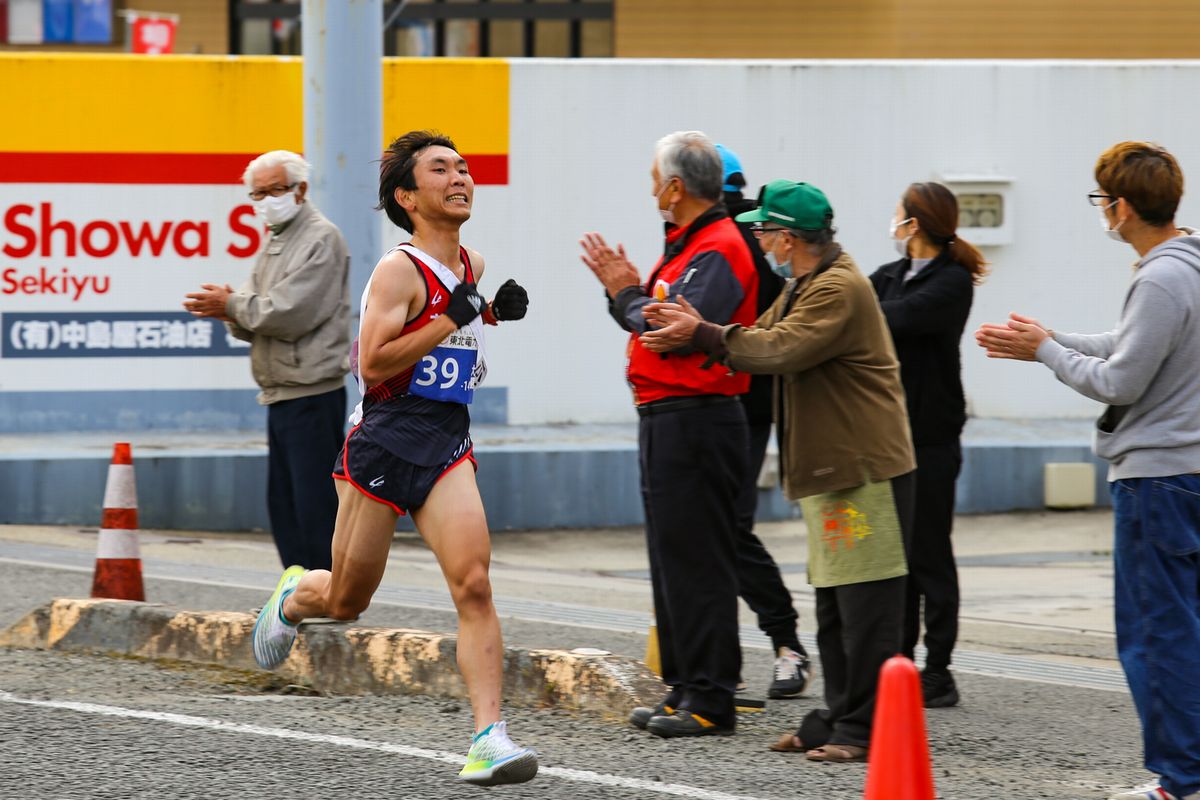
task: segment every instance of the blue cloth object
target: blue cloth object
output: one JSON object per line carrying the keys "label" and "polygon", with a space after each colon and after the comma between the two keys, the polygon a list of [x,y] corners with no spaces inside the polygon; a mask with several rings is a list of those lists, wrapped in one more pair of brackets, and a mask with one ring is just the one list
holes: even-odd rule
{"label": "blue cloth object", "polygon": [[1111,483],[1115,525],[1114,564],[1117,647],[1142,727],[1145,768],[1161,776],[1161,787],[1179,799],[1200,791],[1200,684],[1196,680],[1196,665],[1200,663],[1200,473],[1173,476],[1123,479]]}
{"label": "blue cloth object", "polygon": [[71,0],[42,0],[43,30],[43,43],[68,43],[72,41],[73,26],[72,21],[72,5]]}
{"label": "blue cloth object", "polygon": [[[736,192],[743,188],[746,184],[740,159],[737,155],[722,144],[715,144],[716,148],[721,157],[723,169],[723,191]],[[742,175],[741,185],[729,183],[729,178],[735,174]]]}
{"label": "blue cloth object", "polygon": [[72,0],[74,34],[73,39],[75,43],[95,43],[108,44],[112,42],[112,13],[111,0]]}

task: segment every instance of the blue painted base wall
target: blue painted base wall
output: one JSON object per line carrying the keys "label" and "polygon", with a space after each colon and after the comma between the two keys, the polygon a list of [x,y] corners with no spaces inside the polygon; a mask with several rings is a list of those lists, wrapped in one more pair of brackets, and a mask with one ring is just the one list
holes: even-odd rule
{"label": "blue painted base wall", "polygon": [[[55,392],[0,392],[0,433],[51,433],[105,431],[122,432],[171,431],[192,432],[215,431],[264,431],[266,423],[266,409],[256,402],[257,389],[238,390],[162,390]],[[485,387],[477,390],[472,407],[472,419],[479,424],[506,424],[508,420],[508,391],[506,387]],[[349,406],[355,404],[359,396],[357,387],[351,385],[348,389]]]}
{"label": "blue painted base wall", "polygon": [[[636,451],[632,448],[564,450],[493,449],[478,451],[478,480],[491,527],[496,530],[639,525],[643,522]],[[268,528],[265,502],[266,452],[164,455],[144,452],[134,453],[141,522],[143,528],[198,530],[246,530]],[[0,459],[0,523],[99,525],[108,458],[69,456]],[[961,514],[1043,508],[1043,464],[1085,461],[1097,463],[1097,499],[1099,505],[1109,505],[1104,463],[1095,460],[1086,446],[994,445],[965,446],[963,469],[959,479],[957,509]],[[760,494],[759,519],[786,519],[799,515],[777,489]]]}

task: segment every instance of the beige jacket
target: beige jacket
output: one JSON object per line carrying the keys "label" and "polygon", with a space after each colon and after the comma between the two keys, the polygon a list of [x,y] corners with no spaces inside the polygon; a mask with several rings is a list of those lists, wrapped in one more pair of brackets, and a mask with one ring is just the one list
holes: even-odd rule
{"label": "beige jacket", "polygon": [[262,405],[328,392],[343,386],[349,367],[351,324],[349,298],[349,257],[347,245],[337,228],[309,203],[305,202],[296,216],[282,232],[269,236],[245,284],[226,301],[226,314],[233,322],[226,325],[233,336],[251,343],[251,366],[253,377],[261,389],[257,400]]}
{"label": "beige jacket", "polygon": [[915,463],[899,367],[891,337],[872,287],[849,256],[837,250],[828,257],[802,285],[791,279],[771,308],[764,312],[752,329],[732,326],[725,328],[726,364],[745,372],[775,374],[775,420],[781,432],[781,472],[785,494],[790,500],[853,487],[868,481],[884,481],[914,470]]}

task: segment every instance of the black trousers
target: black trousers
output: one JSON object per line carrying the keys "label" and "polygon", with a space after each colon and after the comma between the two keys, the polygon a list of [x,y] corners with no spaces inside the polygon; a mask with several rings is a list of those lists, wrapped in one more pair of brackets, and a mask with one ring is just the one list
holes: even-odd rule
{"label": "black trousers", "polygon": [[344,423],[346,411],[346,393],[344,387],[326,393],[277,402],[268,406],[268,488],[267,503],[273,538],[284,566],[299,565],[309,569],[331,569],[331,545],[338,503],[331,472],[344,440]]}
{"label": "black trousers", "polygon": [[[815,589],[818,644],[824,679],[826,708],[813,711],[803,720],[798,734],[806,747],[818,747],[827,743],[869,746],[880,669],[885,661],[899,652],[902,632],[906,577]],[[908,543],[912,525],[915,477],[912,472],[891,480],[902,536]]]}
{"label": "black trousers", "polygon": [[916,501],[912,543],[909,549],[909,578],[907,590],[903,645],[903,653],[911,659],[919,639],[923,609],[925,629],[926,669],[942,670],[948,667],[957,638],[960,597],[957,571],[951,538],[955,500],[955,485],[961,466],[961,448],[958,442],[947,444],[916,447]]}
{"label": "black trousers", "polygon": [[746,422],[741,404],[733,401],[642,416],[639,428],[639,456],[648,548],[663,680],[672,689],[668,704],[691,711],[721,725],[735,724],[734,695],[741,665],[737,615],[738,584],[735,570],[736,500],[748,457]]}
{"label": "black trousers", "polygon": [[772,427],[769,423],[749,425],[749,466],[744,474],[736,506],[737,511],[736,566],[739,594],[756,615],[760,629],[771,639],[774,649],[786,646],[799,653],[806,653],[797,636],[797,615],[790,592],[784,583],[780,570],[767,549],[754,532],[758,495],[757,479],[761,471]]}

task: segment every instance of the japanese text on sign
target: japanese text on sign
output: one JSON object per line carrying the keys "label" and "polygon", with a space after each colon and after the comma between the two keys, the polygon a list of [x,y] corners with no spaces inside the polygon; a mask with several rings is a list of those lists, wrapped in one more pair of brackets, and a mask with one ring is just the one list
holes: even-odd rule
{"label": "japanese text on sign", "polygon": [[85,314],[65,313],[0,313],[0,327],[3,331],[0,347],[0,358],[194,356],[220,356],[243,355],[248,351],[248,344],[231,337],[220,322],[209,319],[197,319],[184,312],[113,312]]}

